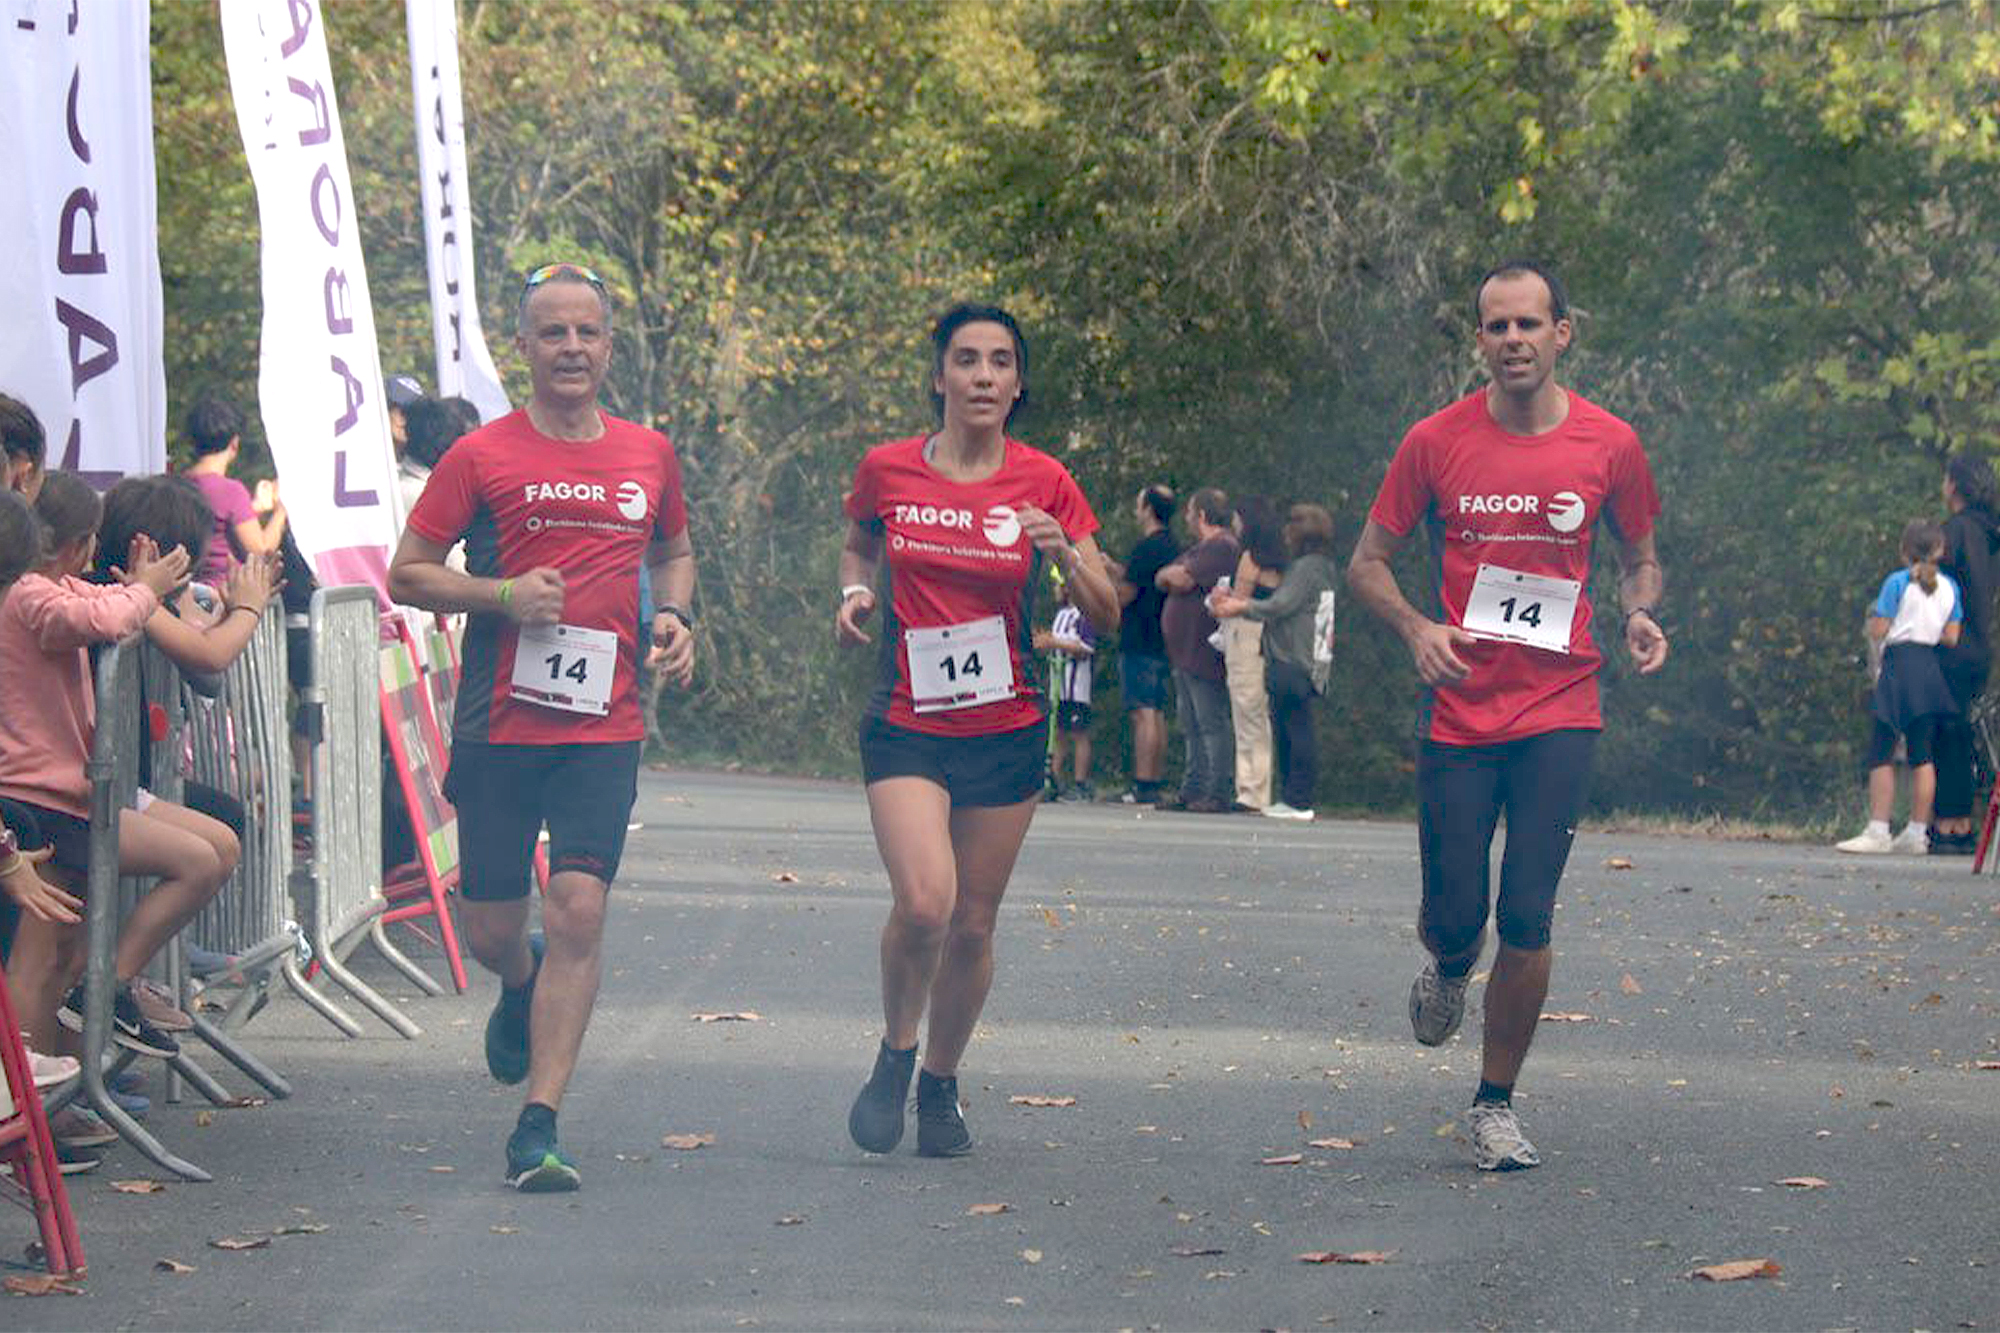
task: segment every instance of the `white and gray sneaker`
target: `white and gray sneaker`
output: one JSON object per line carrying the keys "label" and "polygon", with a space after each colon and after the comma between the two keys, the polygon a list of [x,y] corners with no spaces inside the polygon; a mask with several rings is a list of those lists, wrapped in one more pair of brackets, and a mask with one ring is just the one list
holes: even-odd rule
{"label": "white and gray sneaker", "polygon": [[1540,1165],[1539,1154],[1523,1134],[1514,1111],[1509,1104],[1474,1103],[1466,1116],[1473,1145],[1476,1165],[1480,1171],[1507,1171],[1529,1169]]}
{"label": "white and gray sneaker", "polygon": [[1851,854],[1878,855],[1889,854],[1894,850],[1894,841],[1884,830],[1866,829],[1860,834],[1835,844],[1836,851]]}
{"label": "white and gray sneaker", "polygon": [[1441,1045],[1457,1031],[1462,1021],[1469,975],[1451,979],[1440,975],[1435,960],[1430,960],[1415,978],[1409,995],[1409,1012],[1414,1036],[1420,1043],[1430,1046]]}
{"label": "white and gray sneaker", "polygon": [[1929,845],[1927,830],[1915,830],[1912,826],[1907,826],[1890,841],[1889,853],[1905,855],[1928,855]]}

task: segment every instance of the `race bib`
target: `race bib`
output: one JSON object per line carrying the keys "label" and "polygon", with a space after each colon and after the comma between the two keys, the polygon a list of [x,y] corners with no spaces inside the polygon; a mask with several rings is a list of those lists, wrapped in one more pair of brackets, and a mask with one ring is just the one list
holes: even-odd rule
{"label": "race bib", "polygon": [[905,640],[914,711],[921,713],[951,710],[1013,697],[1015,687],[1004,619],[999,615],[946,627],[907,630]]}
{"label": "race bib", "polygon": [[1580,581],[1523,572],[1483,563],[1478,567],[1463,618],[1463,629],[1479,638],[1516,643],[1564,654],[1570,649],[1573,623],[1582,588]]}
{"label": "race bib", "polygon": [[602,716],[607,714],[618,654],[617,633],[560,624],[520,627],[510,687],[510,697],[559,710]]}

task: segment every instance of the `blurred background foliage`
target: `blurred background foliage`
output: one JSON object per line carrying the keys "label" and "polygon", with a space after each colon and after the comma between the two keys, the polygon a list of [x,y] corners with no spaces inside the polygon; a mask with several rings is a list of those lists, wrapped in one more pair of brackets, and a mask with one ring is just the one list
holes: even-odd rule
{"label": "blurred background foliage", "polygon": [[[1568,279],[1578,323],[1565,381],[1637,425],[1660,479],[1674,657],[1664,676],[1637,682],[1613,659],[1594,802],[1601,808],[1775,819],[1822,818],[1855,802],[1865,686],[1858,627],[1907,517],[1936,511],[1942,459],[1953,449],[2000,450],[2000,24],[1993,0],[1651,0],[1152,0],[784,0],[599,4],[460,0],[461,48],[483,320],[516,397],[525,387],[510,345],[518,274],[551,258],[583,259],[608,277],[617,302],[611,409],[670,430],[685,459],[701,565],[699,686],[661,699],[661,735],[673,758],[845,774],[866,664],[830,636],[841,493],[866,446],[928,426],[926,326],[955,298],[1005,303],[1030,331],[1033,405],[1018,433],[1066,461],[1099,509],[1113,553],[1134,541],[1130,497],[1148,480],[1327,503],[1350,545],[1395,445],[1410,422],[1477,386],[1469,285],[1500,257],[1551,258]],[[254,407],[259,320],[256,216],[210,4],[162,0],[152,14],[169,388],[175,415],[208,390]],[[403,8],[393,0],[345,0],[325,13],[386,371],[432,376]],[[1406,806],[1415,682],[1404,652],[1349,605],[1323,727],[1323,802],[1348,809]],[[1105,769],[1123,762],[1113,709],[1100,728]],[[1405,586],[1426,577],[1413,549]]]}

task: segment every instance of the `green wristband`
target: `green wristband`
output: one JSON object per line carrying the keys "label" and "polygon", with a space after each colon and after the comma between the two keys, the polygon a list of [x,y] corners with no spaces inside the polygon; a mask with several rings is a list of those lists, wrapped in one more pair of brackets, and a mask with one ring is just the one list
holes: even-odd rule
{"label": "green wristband", "polygon": [[503,608],[510,605],[514,580],[512,578],[502,579],[497,592],[497,600]]}

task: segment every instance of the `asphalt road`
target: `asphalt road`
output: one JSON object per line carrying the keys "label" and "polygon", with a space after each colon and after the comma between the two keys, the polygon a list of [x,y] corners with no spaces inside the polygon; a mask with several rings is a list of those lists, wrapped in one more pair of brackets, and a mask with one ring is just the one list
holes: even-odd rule
{"label": "asphalt road", "polygon": [[[1145,814],[1121,807],[1049,807],[1039,814],[1002,915],[998,982],[961,1077],[978,1151],[957,1161],[865,1157],[845,1140],[845,1113],[879,1035],[875,951],[887,896],[857,787],[656,771],[645,776],[608,939],[605,987],[562,1130],[586,1177],[579,1195],[518,1197],[498,1182],[516,1097],[486,1079],[478,1039],[494,986],[481,974],[469,996],[429,1000],[359,956],[427,1031],[408,1043],[378,1025],[351,1042],[285,997],[247,1028],[246,1041],[295,1081],[294,1100],[200,1116],[198,1105],[155,1106],[151,1123],[217,1181],[129,1195],[110,1182],[158,1174],[128,1149],[71,1183],[91,1266],[84,1296],[6,1299],[0,1323],[25,1328],[1836,1328],[1972,1328],[2000,1322],[2000,1074],[1977,1066],[2000,1058],[2000,896],[1961,861],[1859,860],[1812,848],[1588,834],[1578,840],[1558,917],[1554,991],[1517,1102],[1546,1165],[1502,1178],[1474,1171],[1458,1118],[1476,1081],[1476,1046],[1464,1035],[1433,1051],[1411,1042],[1403,1001],[1414,969],[1414,837],[1408,825]],[[1686,1276],[1711,1262],[1770,1258],[1780,1275],[1718,1285]],[[1387,1252],[1376,1264],[1303,1264],[1299,1254]],[[694,1151],[662,1147],[667,1134],[714,1135]],[[1075,1097],[1070,1107],[1016,1106],[1013,1096]],[[270,1238],[264,1249],[213,1249],[224,1237]],[[699,1023],[691,1015],[736,1010],[760,1020]]]}

